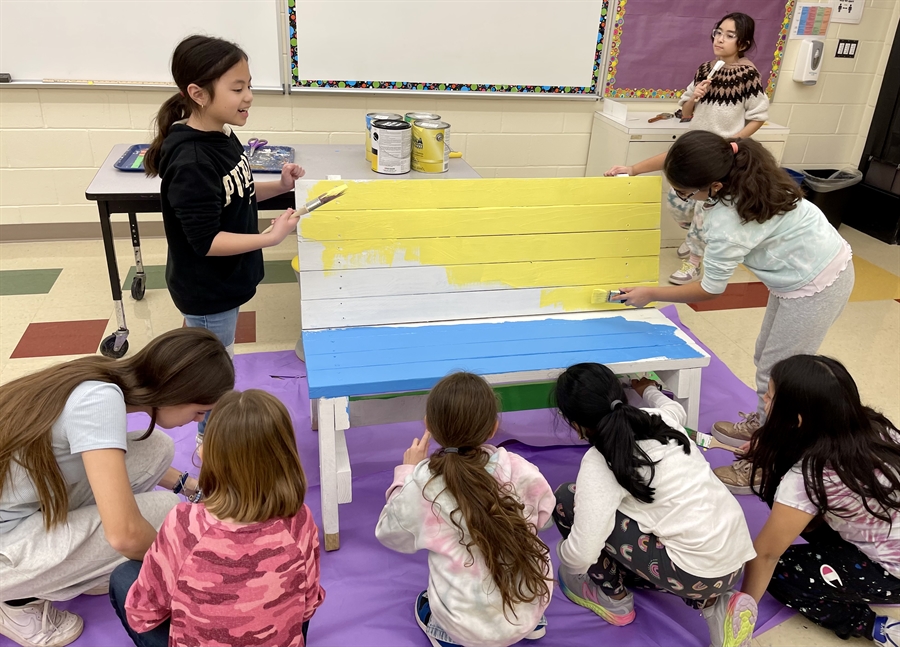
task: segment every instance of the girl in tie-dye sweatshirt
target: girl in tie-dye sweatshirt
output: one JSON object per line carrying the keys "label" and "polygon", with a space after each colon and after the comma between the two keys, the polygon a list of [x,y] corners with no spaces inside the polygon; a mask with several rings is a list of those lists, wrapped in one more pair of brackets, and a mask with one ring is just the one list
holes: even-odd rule
{"label": "girl in tie-dye sweatshirt", "polygon": [[306,484],[288,411],[278,399],[260,389],[229,393],[220,400],[209,419],[201,452],[203,461],[198,481],[205,499],[199,505],[181,504],[170,513],[143,562],[128,562],[118,567],[111,578],[110,597],[132,640],[139,647],[165,645],[166,633],[168,645],[234,646],[253,645],[304,646],[309,621],[325,597],[320,583],[318,529],[304,500]]}
{"label": "girl in tie-dye sweatshirt", "polygon": [[[524,638],[535,639],[544,636],[546,622],[542,616],[551,598],[552,582],[548,549],[536,533],[549,522],[555,501],[551,488],[535,466],[512,452],[486,444],[498,427],[498,404],[495,394],[483,378],[469,373],[455,373],[441,380],[430,393],[426,407],[426,434],[406,451],[403,464],[397,467],[375,533],[383,545],[402,553],[428,550],[429,578],[427,591],[420,593],[415,604],[416,619],[433,646],[506,647]],[[443,447],[427,458],[428,443],[432,437]]]}
{"label": "girl in tie-dye sweatshirt", "polygon": [[[777,599],[842,638],[864,637],[880,645],[900,645],[900,621],[876,614],[869,604],[896,604],[900,599],[900,436],[895,425],[883,415],[862,404],[856,384],[843,365],[833,359],[812,355],[795,355],[774,365],[765,399],[767,419],[751,440],[748,457],[753,465],[755,491],[773,510],[754,543],[757,557],[747,564],[741,589],[759,600],[766,589]],[[807,542],[793,545],[799,535]]]}

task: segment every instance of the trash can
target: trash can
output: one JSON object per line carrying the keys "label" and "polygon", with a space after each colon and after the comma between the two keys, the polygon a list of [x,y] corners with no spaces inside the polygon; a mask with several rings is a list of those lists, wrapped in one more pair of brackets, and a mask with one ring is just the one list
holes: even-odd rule
{"label": "trash can", "polygon": [[802,170],[803,180],[802,186],[805,191],[807,199],[814,204],[823,212],[827,219],[836,229],[840,227],[844,214],[848,213],[851,206],[853,192],[851,188],[862,180],[862,173],[857,169],[848,168],[843,170],[829,169],[822,169]]}

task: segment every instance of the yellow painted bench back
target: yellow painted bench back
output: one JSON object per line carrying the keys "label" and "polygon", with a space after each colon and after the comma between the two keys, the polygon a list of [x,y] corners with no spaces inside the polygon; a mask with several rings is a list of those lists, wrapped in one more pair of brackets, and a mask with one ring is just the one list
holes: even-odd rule
{"label": "yellow painted bench back", "polygon": [[[593,178],[434,180],[390,180],[351,182],[345,195],[302,218],[298,227],[302,318],[304,330],[402,323],[415,323],[617,309],[625,306],[591,302],[594,290],[658,283],[660,181],[657,177]],[[297,187],[298,205],[321,194],[342,181],[300,181]]]}

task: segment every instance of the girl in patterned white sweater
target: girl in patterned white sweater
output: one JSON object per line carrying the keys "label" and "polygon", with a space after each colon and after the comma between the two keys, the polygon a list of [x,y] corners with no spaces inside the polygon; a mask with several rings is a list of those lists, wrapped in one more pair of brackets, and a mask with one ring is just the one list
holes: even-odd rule
{"label": "girl in patterned white sweater", "polygon": [[[682,119],[691,119],[690,128],[710,131],[724,137],[748,138],[758,130],[767,119],[769,103],[757,69],[744,55],[755,46],[754,40],[755,24],[751,17],[742,13],[730,13],[718,21],[711,34],[715,59],[701,64],[679,101],[682,111]],[[700,265],[706,244],[700,234],[703,224],[703,213],[692,204],[679,199],[670,188],[667,201],[670,213],[681,227],[688,230],[685,242],[678,248],[678,256],[684,260],[682,267],[671,275],[669,281],[677,286],[700,279]],[[631,166],[616,166],[606,172],[607,176],[622,174],[635,175],[661,170],[666,156],[662,153]],[[706,79],[719,59],[726,64],[710,80]]]}
{"label": "girl in patterned white sweater", "polygon": [[[766,590],[783,603],[843,638],[864,637],[880,645],[900,645],[900,622],[872,611],[870,604],[895,604],[900,598],[900,438],[892,421],[861,403],[858,388],[844,366],[829,357],[798,354],[775,364],[765,399],[767,419],[751,441],[749,456],[760,483],[753,488],[771,508],[770,516],[755,541],[757,557],[747,564],[742,589],[758,601]],[[792,545],[800,535],[807,543]]]}

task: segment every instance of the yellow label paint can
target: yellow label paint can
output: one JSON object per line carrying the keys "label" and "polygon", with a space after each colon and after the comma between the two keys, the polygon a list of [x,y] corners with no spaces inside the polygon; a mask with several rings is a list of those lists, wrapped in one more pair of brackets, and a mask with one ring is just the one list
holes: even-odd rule
{"label": "yellow label paint can", "polygon": [[374,112],[366,115],[366,138],[365,153],[367,161],[372,162],[373,156],[371,134],[371,126],[373,121],[378,120],[395,120],[399,121],[403,119],[402,115],[395,113],[384,113]]}
{"label": "yellow label paint can", "polygon": [[401,119],[399,120],[373,120],[371,132],[373,156],[372,165],[372,170],[379,173],[394,175],[404,174],[410,172],[411,142],[411,125]]}
{"label": "yellow label paint can", "polygon": [[417,121],[440,121],[442,116],[433,113],[413,112],[409,112],[405,114],[404,120],[412,125]]}
{"label": "yellow label paint can", "polygon": [[450,149],[449,145],[450,125],[442,121],[431,121],[419,120],[414,123],[412,129],[412,157],[411,166],[413,170],[426,173],[440,173],[447,172],[449,168],[449,159]]}

